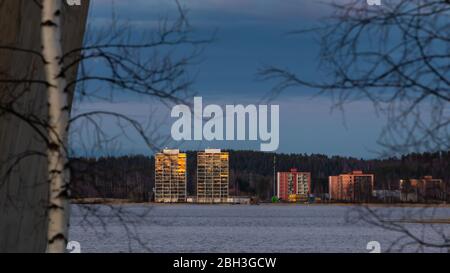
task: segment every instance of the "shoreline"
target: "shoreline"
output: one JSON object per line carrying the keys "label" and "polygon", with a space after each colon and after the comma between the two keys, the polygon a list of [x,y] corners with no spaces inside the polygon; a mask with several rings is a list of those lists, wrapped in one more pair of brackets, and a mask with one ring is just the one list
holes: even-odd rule
{"label": "shoreline", "polygon": [[213,204],[209,203],[165,203],[145,202],[141,202],[125,199],[99,198],[78,198],[76,199],[71,199],[70,202],[71,204],[82,205],[144,205],[165,206],[188,205],[199,205],[232,206],[256,206],[260,205],[269,206],[343,206],[341,207],[350,206],[388,207],[429,207],[450,208],[450,204],[426,203],[356,203],[328,202],[330,203],[278,203],[262,202],[258,204],[246,204],[224,203],[217,203]]}

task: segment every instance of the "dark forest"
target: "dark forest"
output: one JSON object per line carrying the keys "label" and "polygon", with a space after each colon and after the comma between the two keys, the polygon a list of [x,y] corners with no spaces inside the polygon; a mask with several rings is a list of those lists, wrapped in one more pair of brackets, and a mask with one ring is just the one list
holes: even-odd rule
{"label": "dark forest", "polygon": [[[279,154],[251,151],[230,151],[230,195],[255,196],[262,200],[267,200],[271,197],[273,190],[274,168],[274,157],[276,157],[275,164],[275,171],[288,171],[292,168],[296,168],[300,171],[311,172],[312,180],[312,192],[316,194],[328,192],[328,176],[358,170],[375,174],[375,189],[397,190],[399,179],[419,178],[428,175],[450,181],[450,152],[445,152],[414,154],[405,155],[400,158],[395,157],[391,158],[366,160],[349,157],[333,156],[331,157],[319,154]],[[133,156],[88,158],[75,158],[71,159],[72,175],[72,198],[104,198],[127,199],[135,201],[146,201],[150,199],[154,181],[154,158],[140,155]],[[189,195],[196,195],[196,151],[188,151],[187,190]]]}

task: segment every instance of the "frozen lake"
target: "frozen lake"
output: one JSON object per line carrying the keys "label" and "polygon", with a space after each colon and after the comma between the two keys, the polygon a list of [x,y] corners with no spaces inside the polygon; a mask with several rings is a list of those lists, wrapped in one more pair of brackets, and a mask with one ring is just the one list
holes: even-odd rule
{"label": "frozen lake", "polygon": [[[235,205],[149,205],[124,205],[120,206],[88,205],[72,205],[70,239],[80,242],[82,252],[369,252],[366,248],[369,241],[379,241],[382,251],[386,251],[393,245],[392,251],[402,251],[413,252],[418,251],[433,252],[446,251],[445,249],[429,248],[417,249],[416,245],[408,245],[412,240],[408,237],[403,238],[404,233],[378,227],[373,224],[357,220],[361,218],[357,212],[362,212],[365,216],[370,215],[367,211],[348,206],[322,205],[261,205],[257,206]],[[375,208],[377,212],[391,219],[450,219],[450,208],[384,208]],[[442,234],[450,238],[450,224],[422,224],[400,223],[393,228],[404,228],[420,239],[435,243],[442,243]]]}

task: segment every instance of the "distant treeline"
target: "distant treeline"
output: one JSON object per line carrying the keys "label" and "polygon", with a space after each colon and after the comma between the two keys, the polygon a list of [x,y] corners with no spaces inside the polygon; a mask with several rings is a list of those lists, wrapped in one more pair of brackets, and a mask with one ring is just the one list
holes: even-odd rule
{"label": "distant treeline", "polygon": [[[398,189],[398,179],[418,178],[428,175],[450,181],[450,152],[411,154],[398,158],[366,160],[348,157],[335,156],[331,157],[319,154],[279,154],[251,151],[230,151],[230,195],[247,195],[256,196],[263,200],[269,199],[273,193],[274,165],[274,156],[276,171],[288,171],[292,168],[296,168],[300,171],[311,172],[312,180],[312,192],[318,194],[328,192],[328,176],[358,170],[375,174],[375,189]],[[137,201],[145,201],[149,199],[154,183],[154,157],[134,156],[87,158],[75,158],[71,159],[72,177],[72,194],[74,198],[92,197],[129,199]],[[187,187],[188,195],[196,195],[196,152],[188,151],[187,169],[188,183]]]}

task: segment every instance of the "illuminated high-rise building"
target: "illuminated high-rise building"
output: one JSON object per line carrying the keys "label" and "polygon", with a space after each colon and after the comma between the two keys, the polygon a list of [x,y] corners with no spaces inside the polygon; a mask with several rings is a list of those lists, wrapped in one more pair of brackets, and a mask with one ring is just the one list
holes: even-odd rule
{"label": "illuminated high-rise building", "polygon": [[180,153],[179,150],[165,149],[161,153],[157,153],[155,157],[155,202],[164,202],[168,203],[181,202],[186,202],[186,183],[187,179],[186,174],[186,153]]}
{"label": "illuminated high-rise building", "polygon": [[202,203],[220,203],[227,202],[229,194],[229,156],[228,152],[223,152],[219,149],[207,149],[203,152],[197,152],[197,202]]}

